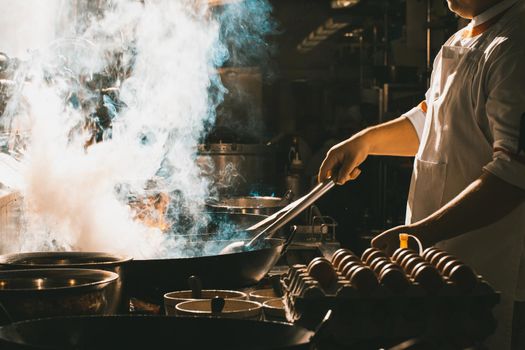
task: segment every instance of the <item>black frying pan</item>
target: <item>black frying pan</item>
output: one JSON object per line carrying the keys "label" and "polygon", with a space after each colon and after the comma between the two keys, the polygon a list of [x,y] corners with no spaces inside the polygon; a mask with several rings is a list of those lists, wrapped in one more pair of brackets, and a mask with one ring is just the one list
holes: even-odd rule
{"label": "black frying pan", "polygon": [[[273,238],[265,240],[263,247],[250,251],[229,254],[205,256],[186,258],[132,260],[128,266],[127,275],[127,287],[129,295],[158,304],[162,304],[164,294],[171,291],[188,289],[187,279],[192,275],[199,276],[205,289],[233,289],[253,285],[260,281],[275,264],[284,252],[293,235],[292,233],[287,240]],[[225,241],[221,243],[225,246],[231,242]]]}
{"label": "black frying pan", "polygon": [[140,350],[149,349],[309,349],[314,333],[303,328],[289,324],[246,320],[219,318],[131,316],[90,316],[41,319],[16,323],[0,328],[0,348],[5,350],[32,349],[112,349]]}

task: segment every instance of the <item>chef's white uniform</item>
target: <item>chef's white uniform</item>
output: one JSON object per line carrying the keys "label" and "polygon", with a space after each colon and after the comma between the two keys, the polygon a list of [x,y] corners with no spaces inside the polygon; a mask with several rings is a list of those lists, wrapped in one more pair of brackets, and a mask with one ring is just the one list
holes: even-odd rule
{"label": "chef's white uniform", "polygon": [[[482,174],[483,169],[517,187],[525,189],[525,156],[519,146],[521,137],[523,142],[525,135],[519,130],[525,128],[525,0],[505,0],[473,19],[469,25],[456,33],[445,43],[434,62],[431,83],[424,102],[406,114],[418,133],[420,144],[415,161],[407,209],[407,222],[411,223],[427,217],[451,200]],[[489,226],[437,244],[471,266],[502,293],[501,302],[495,310],[498,326],[497,331],[487,342],[491,349],[510,349],[513,304],[515,300],[525,300],[525,261],[524,257],[525,231],[525,205],[521,205],[501,220]]]}

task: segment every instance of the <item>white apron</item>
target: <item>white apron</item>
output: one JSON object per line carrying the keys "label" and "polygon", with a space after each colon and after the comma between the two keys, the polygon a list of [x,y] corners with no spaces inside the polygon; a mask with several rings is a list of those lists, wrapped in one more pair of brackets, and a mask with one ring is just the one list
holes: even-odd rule
{"label": "white apron", "polygon": [[[407,207],[407,224],[421,220],[437,210],[457,195],[482,174],[482,167],[491,161],[493,152],[492,140],[487,135],[489,129],[479,110],[481,102],[476,93],[481,83],[481,71],[480,62],[485,48],[492,40],[490,35],[473,48],[466,48],[458,46],[444,46],[436,59],[430,88],[426,97],[428,108],[419,150],[416,156]],[[494,288],[502,293],[501,302],[494,311],[498,324],[497,332],[487,340],[486,344],[491,349],[510,349],[511,330],[513,306],[518,278],[520,261],[524,244],[525,205],[522,205],[500,221],[489,226],[440,243],[437,245],[471,266],[488,281]]]}

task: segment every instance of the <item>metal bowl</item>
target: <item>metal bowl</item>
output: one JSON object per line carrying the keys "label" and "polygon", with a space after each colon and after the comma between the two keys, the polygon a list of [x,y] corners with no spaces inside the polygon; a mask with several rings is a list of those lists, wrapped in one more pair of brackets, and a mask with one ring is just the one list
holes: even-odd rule
{"label": "metal bowl", "polygon": [[256,320],[260,320],[262,313],[262,305],[257,302],[245,300],[231,299],[224,299],[224,307],[220,312],[216,313],[212,311],[212,300],[199,299],[201,300],[192,300],[179,303],[176,307],[177,314],[181,315],[202,316],[207,317],[211,316],[225,318],[249,319]]}
{"label": "metal bowl", "polygon": [[102,270],[80,269],[32,269],[28,270],[12,270],[0,271],[0,303],[8,314],[3,316],[10,321],[14,321],[53,316],[86,315],[101,315],[112,314],[116,312],[120,299],[120,290],[117,282],[119,278],[116,273]]}
{"label": "metal bowl", "polygon": [[183,290],[181,291],[177,291],[166,293],[164,296],[164,303],[165,311],[166,315],[176,315],[176,305],[182,302],[193,300],[201,300],[205,299],[209,300],[215,297],[220,297],[226,299],[236,299],[243,300],[247,299],[247,294],[243,292],[239,291],[231,290],[202,290],[201,295],[199,299],[193,298],[191,290]]}
{"label": "metal bowl", "polygon": [[119,308],[119,312],[125,313],[129,312],[129,296],[127,295],[126,282],[127,266],[133,258],[125,256],[102,252],[34,252],[30,253],[19,253],[0,255],[0,270],[40,269],[58,268],[79,269],[98,269],[116,273],[120,276],[117,282],[117,287],[121,301]]}
{"label": "metal bowl", "polygon": [[265,318],[265,320],[270,321],[278,321],[285,322],[287,321],[286,314],[285,306],[282,298],[272,299],[268,300],[263,303],[263,311]]}

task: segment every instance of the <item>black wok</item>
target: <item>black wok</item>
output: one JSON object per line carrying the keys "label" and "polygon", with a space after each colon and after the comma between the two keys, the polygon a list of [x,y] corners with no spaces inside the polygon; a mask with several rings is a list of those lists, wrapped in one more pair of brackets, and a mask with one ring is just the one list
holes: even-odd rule
{"label": "black wok", "polygon": [[[287,244],[291,241],[293,234],[286,240],[274,238],[265,240],[263,246],[251,251],[230,254],[205,256],[186,258],[156,259],[135,259],[130,262],[127,277],[128,291],[131,296],[157,304],[162,304],[164,294],[171,291],[188,289],[187,279],[192,275],[199,276],[205,289],[234,289],[253,285],[260,281],[275,264],[286,249]],[[220,242],[223,247],[227,245],[233,241]]]}
{"label": "black wok", "polygon": [[290,324],[219,318],[167,317],[143,316],[118,316],[96,317],[72,317],[43,319],[16,323],[0,328],[0,348],[5,349],[136,349],[279,349],[308,349],[314,332]]}

